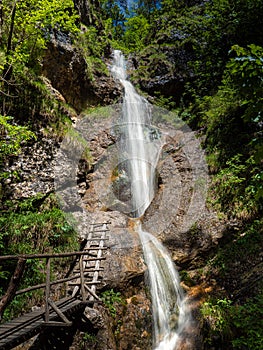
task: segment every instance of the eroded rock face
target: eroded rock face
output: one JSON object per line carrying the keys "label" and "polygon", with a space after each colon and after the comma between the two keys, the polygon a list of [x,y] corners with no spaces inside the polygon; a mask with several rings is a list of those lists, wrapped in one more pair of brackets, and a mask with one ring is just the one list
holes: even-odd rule
{"label": "eroded rock face", "polygon": [[37,140],[30,143],[23,147],[21,154],[13,158],[9,157],[9,162],[4,169],[12,173],[8,178],[3,180],[3,186],[6,198],[14,199],[27,198],[34,196],[40,193],[47,194],[54,191],[54,183],[53,185],[54,178],[53,165],[54,153],[59,146],[57,141],[54,139],[48,138],[39,132],[37,135]]}
{"label": "eroded rock face", "polygon": [[119,333],[118,338],[118,349],[129,350],[127,349],[139,350],[141,349],[148,350],[152,349],[152,325],[151,304],[149,299],[150,298],[146,296],[143,285],[139,285],[139,288],[137,288],[137,293],[135,289],[132,293],[128,293],[132,296],[127,295],[125,302],[126,302],[125,307],[122,312],[122,322]]}
{"label": "eroded rock face", "polygon": [[121,90],[119,86],[112,77],[98,72],[91,76],[92,72],[88,73],[88,66],[81,52],[72,46],[70,40],[65,34],[57,33],[48,45],[43,62],[43,73],[51,82],[54,87],[62,94],[66,101],[79,112],[88,106],[92,106],[100,104],[105,105],[110,104],[120,96]]}

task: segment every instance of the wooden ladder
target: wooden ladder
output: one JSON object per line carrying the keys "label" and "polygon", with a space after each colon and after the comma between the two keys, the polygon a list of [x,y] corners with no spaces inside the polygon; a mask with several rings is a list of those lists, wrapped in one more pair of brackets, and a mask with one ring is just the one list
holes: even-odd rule
{"label": "wooden ladder", "polygon": [[73,289],[71,294],[74,296],[80,292],[82,300],[86,301],[95,302],[100,300],[96,293],[97,286],[102,282],[103,263],[102,263],[105,258],[103,254],[107,248],[105,243],[109,238],[109,230],[108,226],[111,222],[104,222],[100,223],[94,223],[90,224],[89,230],[87,235],[85,239],[85,243],[84,252],[87,252],[87,255],[80,256],[78,263],[75,267],[73,271],[73,275],[76,274],[76,279],[68,283],[69,290]]}

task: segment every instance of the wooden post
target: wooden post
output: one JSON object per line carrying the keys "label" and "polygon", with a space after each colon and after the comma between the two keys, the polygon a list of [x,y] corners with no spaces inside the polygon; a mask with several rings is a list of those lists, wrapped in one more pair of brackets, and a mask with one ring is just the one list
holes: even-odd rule
{"label": "wooden post", "polygon": [[81,294],[83,302],[85,299],[85,289],[84,285],[85,281],[84,278],[83,261],[83,256],[81,256],[79,260],[80,274],[80,280],[81,286],[80,284],[81,290]]}
{"label": "wooden post", "polygon": [[46,263],[46,283],[45,300],[45,322],[48,323],[49,321],[49,305],[50,287],[50,258],[47,258]]}
{"label": "wooden post", "polygon": [[8,305],[13,299],[15,297],[16,291],[18,287],[24,271],[26,262],[26,259],[20,258],[17,263],[17,265],[14,274],[11,279],[6,293],[1,299],[0,302],[0,319],[2,318],[4,311]]}

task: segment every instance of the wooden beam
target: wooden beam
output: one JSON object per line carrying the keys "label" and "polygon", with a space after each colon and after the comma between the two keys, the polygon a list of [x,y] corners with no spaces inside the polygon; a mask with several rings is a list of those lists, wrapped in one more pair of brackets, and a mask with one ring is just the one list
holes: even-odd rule
{"label": "wooden beam", "polygon": [[63,313],[51,299],[49,297],[48,302],[48,303],[53,309],[57,314],[65,323],[66,324],[70,326],[71,324],[72,326],[72,322],[68,320],[68,319]]}
{"label": "wooden beam", "polygon": [[96,300],[101,301],[101,299],[88,287],[86,283],[85,282],[85,287],[88,291]]}

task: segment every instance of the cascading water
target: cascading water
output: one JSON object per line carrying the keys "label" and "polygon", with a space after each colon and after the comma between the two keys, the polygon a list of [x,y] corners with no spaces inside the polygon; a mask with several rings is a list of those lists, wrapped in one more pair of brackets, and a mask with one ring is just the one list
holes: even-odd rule
{"label": "cascading water", "polygon": [[[144,98],[137,94],[133,86],[126,78],[126,70],[124,57],[120,51],[116,50],[114,53],[114,63],[112,68],[112,72],[115,77],[119,79],[125,90],[122,115],[121,130],[123,140],[122,145],[122,155],[126,160],[126,170],[130,178],[131,186],[131,211],[135,217],[140,218],[153,199],[155,187],[155,170],[161,148],[160,136],[157,132],[150,124],[150,107],[148,103]],[[148,268],[148,273],[152,302],[152,308],[154,324],[154,348],[157,350],[176,350],[180,335],[186,327],[189,321],[189,313],[187,309],[184,296],[180,284],[179,276],[167,251],[157,239],[149,233],[142,230],[140,220],[136,219],[135,226],[141,240],[144,254],[144,258]],[[155,141],[159,138],[159,142]]]}
{"label": "cascading water", "polygon": [[125,91],[123,106],[123,118],[121,122],[122,144],[122,155],[127,163],[127,169],[131,184],[131,211],[135,217],[140,217],[151,202],[154,196],[155,178],[155,166],[158,160],[159,147],[152,141],[154,130],[149,130],[150,124],[150,114],[149,105],[144,98],[137,94],[132,84],[126,78],[125,60],[120,51],[115,50],[114,63],[112,71],[116,78],[118,78],[124,87]]}

